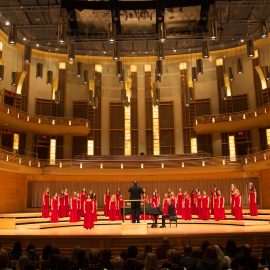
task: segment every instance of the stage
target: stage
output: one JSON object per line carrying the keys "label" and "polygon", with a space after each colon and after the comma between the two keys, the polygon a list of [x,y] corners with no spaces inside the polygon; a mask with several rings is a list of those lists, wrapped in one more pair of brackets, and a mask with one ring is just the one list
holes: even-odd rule
{"label": "stage", "polygon": [[[42,247],[48,243],[60,247],[63,254],[69,255],[74,246],[80,246],[86,248],[110,248],[115,256],[130,245],[137,245],[140,249],[146,244],[151,244],[154,248],[159,245],[164,237],[169,237],[172,246],[181,250],[184,244],[188,243],[195,247],[199,247],[202,240],[208,240],[216,244],[224,245],[227,240],[233,238],[239,244],[248,243],[252,244],[255,252],[259,254],[263,245],[270,242],[270,210],[259,210],[259,217],[250,217],[245,210],[245,221],[235,221],[232,216],[227,215],[228,219],[224,221],[215,221],[212,219],[208,221],[201,221],[195,218],[189,221],[179,219],[177,228],[175,223],[170,226],[167,220],[166,224],[166,228],[151,228],[151,220],[147,221],[148,225],[146,231],[142,232],[140,230],[132,232],[123,231],[120,221],[109,221],[99,211],[99,221],[95,223],[95,227],[90,230],[83,229],[83,221],[76,223],[70,223],[68,218],[64,218],[58,223],[50,223],[48,219],[42,219],[39,213],[29,213],[1,214],[0,217],[1,224],[7,220],[13,220],[15,223],[15,228],[5,229],[0,229],[0,239],[3,248],[10,249],[16,240],[21,240],[25,248],[30,243],[36,244],[37,249],[41,251]],[[128,219],[125,223],[131,223]]]}

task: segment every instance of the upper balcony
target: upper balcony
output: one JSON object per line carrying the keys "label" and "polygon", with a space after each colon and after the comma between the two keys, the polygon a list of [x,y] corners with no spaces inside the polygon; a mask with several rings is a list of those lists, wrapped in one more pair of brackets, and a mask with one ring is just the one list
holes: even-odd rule
{"label": "upper balcony", "polygon": [[269,127],[270,123],[270,105],[268,104],[253,110],[239,112],[235,113],[231,113],[211,115],[200,116],[195,118],[194,128],[197,133],[202,133],[225,132],[231,132],[250,129],[255,128],[260,128]]}
{"label": "upper balcony", "polygon": [[17,110],[14,108],[0,102],[0,125],[6,128],[9,128],[16,132],[29,133],[57,136],[58,135],[64,135],[85,136],[89,133],[90,129],[87,119],[75,118],[59,117],[49,116],[33,115],[29,115],[28,113]]}

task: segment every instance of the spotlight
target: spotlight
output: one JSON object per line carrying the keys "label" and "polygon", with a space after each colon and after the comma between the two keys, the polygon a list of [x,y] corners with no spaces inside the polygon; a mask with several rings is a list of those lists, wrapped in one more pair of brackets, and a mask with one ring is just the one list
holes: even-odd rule
{"label": "spotlight", "polygon": [[55,93],[55,103],[58,104],[61,102],[61,94],[59,90],[58,89]]}
{"label": "spotlight", "polygon": [[108,39],[110,43],[112,43],[116,42],[116,24],[114,23],[110,23],[108,26]]}
{"label": "spotlight", "polygon": [[83,83],[86,84],[88,83],[88,70],[84,70],[84,79]]}
{"label": "spotlight", "polygon": [[114,43],[113,52],[113,58],[114,60],[118,60],[119,58],[119,52],[118,43],[116,43],[118,42]]}
{"label": "spotlight", "polygon": [[27,45],[26,45],[24,49],[24,61],[25,63],[29,63],[31,62],[32,50],[31,46]]}
{"label": "spotlight", "polygon": [[265,71],[266,75],[266,80],[270,80],[270,67],[268,66],[267,66]]}
{"label": "spotlight", "polygon": [[192,67],[192,81],[194,82],[198,80],[196,67]]}
{"label": "spotlight", "polygon": [[0,65],[0,80],[1,82],[4,78],[4,65]]}
{"label": "spotlight", "polygon": [[196,65],[197,73],[201,75],[202,73],[203,75],[203,60],[201,59],[197,59],[196,61]]}
{"label": "spotlight", "polygon": [[209,28],[210,32],[210,39],[212,40],[216,40],[217,36],[217,26],[215,18],[212,18],[210,21],[210,30]]}
{"label": "spotlight", "polygon": [[247,44],[247,51],[248,57],[252,58],[253,56],[254,58],[254,47],[253,40],[248,40],[246,44]]}
{"label": "spotlight", "polygon": [[237,61],[237,72],[238,74],[242,74],[243,72],[243,68],[241,58],[238,58]]}
{"label": "spotlight", "polygon": [[232,67],[230,67],[229,66],[228,71],[229,80],[232,81],[234,80],[234,76]]}
{"label": "spotlight", "polygon": [[12,86],[16,86],[17,77],[17,73],[16,72],[12,72],[11,75],[11,84]]}
{"label": "spotlight", "polygon": [[266,38],[268,34],[268,29],[267,22],[265,19],[261,21],[260,24],[260,32],[261,38]]}
{"label": "spotlight", "polygon": [[124,71],[122,68],[121,75],[119,77],[119,83],[124,83]]}
{"label": "spotlight", "polygon": [[163,22],[159,22],[158,26],[158,30],[159,40],[162,44],[163,43],[166,41],[166,24]]}
{"label": "spotlight", "polygon": [[53,77],[53,71],[49,70],[47,72],[46,84],[52,85]]}
{"label": "spotlight", "polygon": [[207,41],[206,40],[202,42],[202,54],[203,58],[209,58],[209,46]]}
{"label": "spotlight", "polygon": [[158,59],[163,60],[164,58],[164,54],[163,43],[158,43],[158,49],[157,47],[158,55]]}
{"label": "spotlight", "polygon": [[12,24],[10,30],[9,34],[8,39],[9,44],[14,45],[16,44],[17,40],[17,29],[15,24]]}
{"label": "spotlight", "polygon": [[122,72],[122,61],[121,60],[117,60],[116,63],[116,76],[120,77]]}
{"label": "spotlight", "polygon": [[10,21],[8,20],[5,21],[5,26],[10,26]]}
{"label": "spotlight", "polygon": [[82,73],[82,62],[77,62],[77,76],[78,78],[81,77]]}
{"label": "spotlight", "polygon": [[156,73],[159,77],[160,76],[163,74],[163,65],[162,60],[158,59],[157,61],[156,59]]}
{"label": "spotlight", "polygon": [[69,44],[68,47],[68,61],[72,62],[75,61],[75,46],[72,42],[72,44]]}
{"label": "spotlight", "polygon": [[62,23],[61,22],[58,26],[58,43],[61,44],[65,43],[66,39],[66,32],[65,25]]}
{"label": "spotlight", "polygon": [[43,64],[41,63],[37,63],[36,68],[36,78],[37,78],[41,79],[43,76]]}

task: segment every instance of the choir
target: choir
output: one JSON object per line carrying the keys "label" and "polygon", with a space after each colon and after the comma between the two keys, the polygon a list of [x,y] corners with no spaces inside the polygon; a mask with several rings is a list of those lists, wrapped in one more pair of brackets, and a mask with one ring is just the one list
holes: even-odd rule
{"label": "choir", "polygon": [[[142,200],[142,204],[155,208],[161,207],[165,216],[170,203],[173,204],[176,210],[176,214],[184,220],[191,220],[194,215],[201,220],[209,220],[212,213],[214,220],[218,221],[226,219],[225,208],[225,200],[220,190],[214,184],[212,191],[208,195],[206,191],[202,191],[192,188],[191,192],[185,191],[184,193],[180,187],[176,196],[170,188],[165,193],[161,204],[161,197],[156,188],[150,197],[144,188]],[[84,216],[84,228],[89,229],[94,228],[94,222],[97,221],[97,202],[96,195],[91,189],[88,194],[85,188],[79,193],[74,191],[71,197],[66,189],[61,191],[59,195],[56,193],[50,198],[50,192],[48,187],[43,193],[42,206],[42,217],[49,218],[51,222],[58,222],[60,218],[69,217],[70,222],[78,222]],[[124,205],[124,199],[119,187],[116,192],[112,194],[108,188],[103,196],[104,206],[104,214],[111,221],[122,220],[121,209]],[[239,189],[233,184],[231,184],[230,193],[230,198],[231,214],[238,220],[243,220],[242,203],[242,198]],[[254,184],[250,182],[249,187],[248,199],[250,208],[250,215],[254,216],[258,216],[257,201],[257,193]],[[148,220],[154,218],[147,215],[144,218],[143,214],[140,218]]]}

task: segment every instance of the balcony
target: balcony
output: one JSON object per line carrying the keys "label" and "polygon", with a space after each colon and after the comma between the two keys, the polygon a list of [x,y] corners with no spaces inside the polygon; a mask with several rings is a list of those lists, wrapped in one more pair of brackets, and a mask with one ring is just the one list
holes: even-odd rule
{"label": "balcony", "polygon": [[197,133],[202,133],[225,132],[231,132],[250,129],[254,128],[258,128],[269,127],[270,123],[270,105],[269,104],[258,108],[254,110],[245,111],[234,113],[221,114],[213,115],[208,115],[196,117],[194,123],[194,128]]}
{"label": "balcony", "polygon": [[13,107],[11,107],[2,103],[0,106],[0,122],[2,127],[11,129],[16,132],[29,133],[39,134],[44,135],[51,135],[53,136],[62,135],[85,136],[89,133],[90,129],[88,125],[88,120],[79,118],[55,117],[51,116],[29,115],[28,113],[17,110]]}

